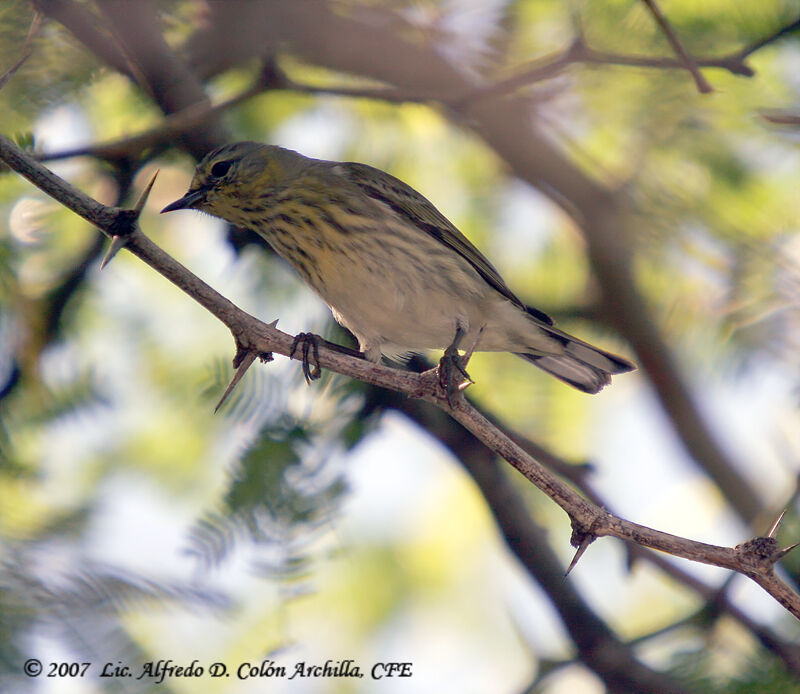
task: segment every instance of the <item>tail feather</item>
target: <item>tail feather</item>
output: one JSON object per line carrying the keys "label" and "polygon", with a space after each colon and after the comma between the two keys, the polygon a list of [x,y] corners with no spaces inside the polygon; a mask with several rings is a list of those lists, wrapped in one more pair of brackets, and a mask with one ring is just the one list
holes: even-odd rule
{"label": "tail feather", "polygon": [[564,345],[564,352],[560,354],[517,353],[517,355],[568,384],[586,393],[594,394],[610,383],[612,375],[624,373],[634,370],[636,365],[623,358],[592,346],[555,329],[547,330]]}

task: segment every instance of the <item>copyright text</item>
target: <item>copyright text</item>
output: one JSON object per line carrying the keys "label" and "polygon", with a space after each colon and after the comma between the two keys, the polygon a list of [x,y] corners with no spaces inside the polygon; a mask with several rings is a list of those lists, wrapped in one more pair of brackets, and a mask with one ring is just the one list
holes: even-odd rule
{"label": "copyright text", "polygon": [[246,661],[232,665],[220,662],[202,664],[196,659],[188,663],[180,664],[170,659],[154,661],[133,665],[118,661],[95,664],[88,662],[43,662],[35,658],[30,658],[22,665],[22,670],[28,677],[69,678],[82,678],[87,677],[146,680],[159,684],[170,678],[235,678],[240,680],[253,679],[351,678],[361,678],[368,676],[374,680],[389,678],[405,678],[413,676],[413,663],[400,661],[376,662],[363,667],[350,659],[319,662],[301,661],[285,664],[269,659],[254,662]]}

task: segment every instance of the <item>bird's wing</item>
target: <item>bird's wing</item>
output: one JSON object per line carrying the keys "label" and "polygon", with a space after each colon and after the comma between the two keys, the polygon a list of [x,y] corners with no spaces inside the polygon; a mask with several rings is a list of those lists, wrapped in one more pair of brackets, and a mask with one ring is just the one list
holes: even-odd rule
{"label": "bird's wing", "polygon": [[488,260],[435,206],[414,189],[388,173],[364,164],[350,162],[340,165],[343,175],[368,196],[387,205],[397,214],[437,240],[451,248],[469,262],[472,266],[494,289],[534,317],[548,324],[552,324],[552,320],[543,312],[525,305],[508,287],[497,271]]}

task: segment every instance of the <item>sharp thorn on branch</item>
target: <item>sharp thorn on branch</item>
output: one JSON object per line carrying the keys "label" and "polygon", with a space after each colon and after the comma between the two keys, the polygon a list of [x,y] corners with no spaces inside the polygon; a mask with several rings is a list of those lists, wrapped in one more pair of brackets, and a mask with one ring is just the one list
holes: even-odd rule
{"label": "sharp thorn on branch", "polygon": [[776,534],[779,527],[786,513],[785,508],[779,515],[770,528],[767,533],[766,537],[773,538]]}
{"label": "sharp thorn on branch", "polygon": [[128,239],[124,236],[117,235],[112,237],[111,243],[101,263],[100,268],[101,270],[105,268],[116,255],[122,247],[123,248],[127,243]]}
{"label": "sharp thorn on branch", "polygon": [[235,373],[224,393],[214,409],[214,414],[216,414],[225,402],[245,373],[258,356],[256,352],[250,351],[240,351],[238,347],[236,356],[234,360],[237,364]]}
{"label": "sharp thorn on branch", "polygon": [[136,218],[137,220],[145,205],[159,172],[158,168],[152,176],[139,197],[133,209],[136,214]]}
{"label": "sharp thorn on branch", "polygon": [[564,579],[566,579],[595,538],[592,534],[586,534],[578,547],[575,554],[564,575]]}
{"label": "sharp thorn on branch", "polygon": [[796,543],[776,552],[771,558],[774,564],[775,563],[784,557],[790,552],[799,546],[800,546],[800,543]]}

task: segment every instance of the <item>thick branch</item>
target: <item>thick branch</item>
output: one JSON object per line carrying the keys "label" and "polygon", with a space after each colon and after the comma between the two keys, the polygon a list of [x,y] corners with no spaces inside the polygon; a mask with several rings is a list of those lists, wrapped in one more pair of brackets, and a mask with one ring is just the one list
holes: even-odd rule
{"label": "thick branch", "polygon": [[[597,639],[606,639],[608,629],[590,627],[592,616],[584,613],[591,609],[579,600],[569,599],[566,604],[560,591],[563,584],[563,565],[553,558],[548,542],[542,546],[535,528],[527,527],[532,521],[509,478],[498,469],[495,456],[476,438],[462,427],[454,428],[450,419],[440,411],[416,400],[403,397],[392,392],[372,389],[362,412],[363,416],[370,416],[375,410],[393,408],[411,418],[453,452],[478,484],[509,546],[522,563],[539,582],[558,610],[579,650],[587,629],[594,632]],[[800,648],[751,618],[730,601],[720,588],[705,583],[659,552],[628,540],[626,547],[631,565],[636,561],[646,561],[698,595],[715,613],[730,615],[758,638],[764,646],[780,658],[790,672],[800,676]],[[506,428],[502,423],[483,413],[486,418],[531,456],[559,476],[568,480],[596,506],[616,514],[611,506],[591,485],[592,464],[569,463],[538,444]],[[408,365],[419,372],[431,367],[422,359],[416,356]],[[640,683],[634,690],[661,690]],[[607,674],[594,663],[587,663],[605,678]],[[547,578],[557,574],[557,584],[552,586]],[[794,496],[782,506],[789,508],[794,501]],[[620,663],[625,659],[620,655],[615,662]]]}
{"label": "thick branch", "polygon": [[379,407],[393,407],[429,431],[458,458],[480,489],[510,550],[540,585],[557,611],[577,651],[577,657],[603,679],[610,691],[666,693],[684,691],[669,675],[652,670],[637,658],[633,647],[624,643],[584,599],[572,582],[564,580],[564,566],[552,548],[546,530],[535,523],[520,491],[492,453],[476,437],[459,425],[454,425],[444,412],[419,401],[389,392],[373,391],[373,398],[365,404],[365,415]]}
{"label": "thick branch", "polygon": [[100,23],[98,18],[89,10],[85,6],[71,0],[34,0],[34,5],[40,12],[62,24],[67,29],[103,62],[122,74],[134,78],[126,57],[108,34],[99,28]]}
{"label": "thick branch", "polygon": [[[173,52],[164,39],[157,10],[151,0],[143,0],[133,3],[128,0],[96,0],[107,19],[116,38],[130,64],[135,68],[134,73],[140,86],[152,95],[155,101],[165,113],[177,112],[193,104],[209,104],[203,86],[192,71]],[[218,121],[212,117],[186,133],[179,140],[190,152],[206,152],[225,140],[225,133]]]}

